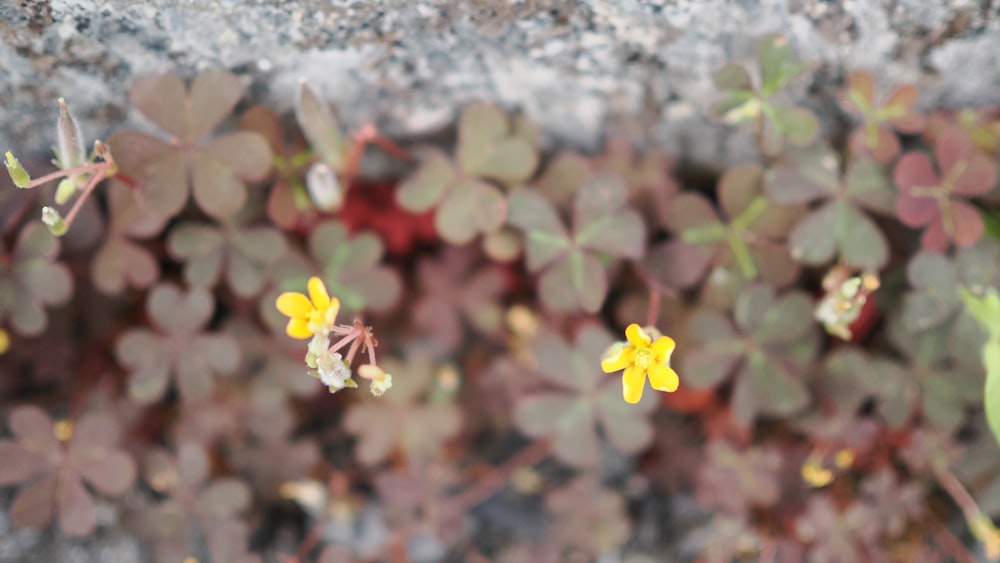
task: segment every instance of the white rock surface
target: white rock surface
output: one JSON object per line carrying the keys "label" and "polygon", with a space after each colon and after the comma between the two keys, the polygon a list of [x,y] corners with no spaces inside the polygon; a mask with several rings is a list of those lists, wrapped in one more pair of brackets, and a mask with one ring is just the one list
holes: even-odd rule
{"label": "white rock surface", "polygon": [[715,95],[709,73],[729,59],[750,60],[757,36],[774,30],[787,34],[801,54],[823,64],[797,88],[799,95],[829,123],[837,111],[830,98],[848,68],[873,68],[884,82],[916,81],[922,87],[924,106],[1000,103],[1000,3],[976,0],[439,0],[11,0],[0,2],[0,149],[37,150],[50,146],[58,96],[67,97],[89,137],[102,136],[136,117],[125,105],[129,83],[140,74],[169,70],[189,75],[204,66],[220,66],[241,74],[249,85],[247,99],[289,109],[298,78],[304,77],[337,106],[345,121],[355,125],[371,119],[395,136],[421,135],[449,124],[461,103],[484,98],[526,111],[555,142],[593,149],[607,130],[623,131],[640,143],[654,143],[706,163],[727,163],[749,156],[746,133],[706,123],[702,112]]}

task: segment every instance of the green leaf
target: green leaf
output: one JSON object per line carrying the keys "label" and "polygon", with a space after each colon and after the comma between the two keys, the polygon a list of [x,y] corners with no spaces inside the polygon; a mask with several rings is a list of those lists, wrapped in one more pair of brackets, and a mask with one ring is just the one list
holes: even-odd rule
{"label": "green leaf", "polygon": [[320,99],[312,89],[303,81],[300,86],[295,109],[296,118],[300,127],[312,147],[329,166],[338,172],[343,171],[346,164],[347,145],[340,128],[339,124],[326,103]]}
{"label": "green leaf", "polygon": [[768,196],[776,203],[780,205],[800,204],[830,197],[837,192],[839,182],[836,156],[826,147],[790,150],[780,161],[767,172],[764,188]]}
{"label": "green leaf", "polygon": [[960,300],[957,290],[959,279],[954,267],[949,260],[940,254],[922,250],[912,258],[907,267],[907,277],[915,289],[904,297],[902,319],[905,325],[911,329],[922,330],[938,325],[953,313]]}
{"label": "green leaf", "polygon": [[626,205],[628,194],[626,186],[619,175],[612,173],[602,173],[589,178],[580,188],[574,200],[574,228],[577,233],[587,230],[589,226]]}
{"label": "green leaf", "polygon": [[713,73],[713,80],[717,88],[721,90],[751,90],[753,86],[749,73],[742,65],[734,63],[728,63]]}
{"label": "green leaf", "polygon": [[824,264],[833,258],[838,251],[846,263],[862,269],[878,269],[888,260],[888,244],[884,236],[871,219],[848,202],[841,200],[833,200],[826,203],[803,219],[790,234],[789,239],[790,251],[793,257],[804,263],[817,265]]}
{"label": "green leaf", "polygon": [[1000,443],[1000,338],[994,336],[983,349],[983,362],[986,369],[986,379],[984,396],[986,416],[990,427],[996,439]]}
{"label": "green leaf", "polygon": [[994,288],[987,288],[981,296],[976,294],[963,286],[959,286],[959,292],[970,314],[980,323],[990,336],[991,341],[1000,339],[1000,293]]}
{"label": "green leaf", "polygon": [[813,303],[808,296],[800,292],[792,292],[784,295],[766,311],[759,325],[754,332],[755,336],[760,342],[768,344],[775,343],[789,343],[801,337],[813,325]]}
{"label": "green leaf", "polygon": [[555,204],[560,206],[568,203],[586,181],[591,172],[591,163],[582,156],[574,152],[562,152],[553,159],[546,167],[544,172],[533,184],[534,189],[543,194]]}
{"label": "green leaf", "polygon": [[870,158],[858,158],[853,161],[848,169],[844,180],[847,194],[856,202],[867,209],[887,214],[893,214],[896,194],[892,188],[889,175],[884,166]]}
{"label": "green leaf", "polygon": [[435,225],[441,237],[452,244],[462,245],[472,241],[478,234],[496,231],[502,225],[507,214],[507,203],[499,189],[482,181],[472,178],[466,178],[458,183],[441,203],[435,216]]}
{"label": "green leaf", "polygon": [[525,233],[527,245],[527,267],[529,271],[536,272],[565,252],[572,245],[563,223],[550,202],[539,194],[533,191],[521,189],[513,191],[508,200],[509,209],[508,222]]}
{"label": "green leaf", "polygon": [[888,244],[884,235],[871,218],[860,211],[855,206],[843,201],[838,201],[838,219],[836,227],[836,234],[842,259],[846,263],[864,270],[876,270],[884,266],[888,259]]}
{"label": "green leaf", "polygon": [[809,394],[802,380],[789,373],[777,365],[762,352],[749,356],[749,368],[750,382],[752,386],[761,410],[772,414],[788,416],[806,405],[809,399]]}
{"label": "green leaf", "polygon": [[775,106],[775,112],[780,123],[780,129],[791,144],[801,147],[811,144],[819,134],[819,123],[815,115],[807,109],[795,106],[783,106]]}
{"label": "green leaf", "polygon": [[447,190],[455,181],[456,175],[451,161],[441,151],[433,150],[423,155],[420,168],[415,172],[398,187],[397,200],[401,207],[409,211],[417,213],[425,212],[441,201]]}
{"label": "green leaf", "polygon": [[538,165],[538,156],[531,139],[517,134],[510,126],[510,121],[504,113],[494,106],[486,103],[476,103],[468,106],[463,110],[458,127],[458,162],[461,169],[468,174],[497,180],[507,184],[514,184],[528,179]]}
{"label": "green leaf", "polygon": [[792,48],[787,38],[779,34],[768,34],[762,38],[758,46],[758,61],[760,66],[762,81],[761,92],[766,95],[770,95],[784,87],[787,83],[800,75],[806,69],[805,65],[792,61]]}
{"label": "green leaf", "polygon": [[710,116],[731,125],[744,121],[758,118],[763,107],[753,91],[745,90],[732,90],[726,92],[722,98],[711,105],[708,110]]}
{"label": "green leaf", "polygon": [[588,312],[596,312],[601,308],[608,289],[608,282],[603,268],[596,258],[575,248],[542,274],[539,284],[539,290],[542,301],[553,310],[569,310],[581,308]]}

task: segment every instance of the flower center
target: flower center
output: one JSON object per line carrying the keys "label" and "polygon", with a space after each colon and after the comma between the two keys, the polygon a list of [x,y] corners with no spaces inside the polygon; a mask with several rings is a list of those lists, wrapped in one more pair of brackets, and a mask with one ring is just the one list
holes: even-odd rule
{"label": "flower center", "polygon": [[649,366],[653,364],[655,360],[655,356],[652,350],[648,348],[638,348],[635,353],[634,360],[635,365],[644,370],[648,369]]}

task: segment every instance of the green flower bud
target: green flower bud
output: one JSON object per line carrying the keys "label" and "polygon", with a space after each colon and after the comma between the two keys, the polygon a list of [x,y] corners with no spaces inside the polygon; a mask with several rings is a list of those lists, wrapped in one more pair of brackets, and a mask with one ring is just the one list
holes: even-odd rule
{"label": "green flower bud", "polygon": [[13,155],[9,150],[5,154],[5,165],[10,176],[14,184],[19,188],[28,188],[30,184],[31,180],[30,176],[23,166]]}
{"label": "green flower bud", "polygon": [[58,138],[60,167],[65,170],[83,165],[86,158],[85,150],[80,130],[77,122],[70,112],[63,98],[59,98],[60,114],[58,124]]}
{"label": "green flower bud", "polygon": [[49,206],[45,206],[42,211],[42,221],[46,224],[53,235],[59,237],[65,234],[68,228],[63,218],[55,208]]}
{"label": "green flower bud", "polygon": [[58,185],[55,196],[55,202],[59,205],[63,205],[73,196],[77,189],[76,181],[72,178],[68,177],[61,180]]}

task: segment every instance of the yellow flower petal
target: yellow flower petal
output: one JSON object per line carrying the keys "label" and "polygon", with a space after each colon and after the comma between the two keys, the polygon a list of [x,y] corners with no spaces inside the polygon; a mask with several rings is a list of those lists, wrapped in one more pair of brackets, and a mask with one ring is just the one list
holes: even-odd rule
{"label": "yellow flower petal", "polygon": [[313,305],[305,295],[295,292],[287,292],[280,294],[276,301],[276,308],[283,314],[292,318],[307,318],[313,309]]}
{"label": "yellow flower petal", "polygon": [[679,376],[672,368],[663,363],[654,363],[648,367],[648,374],[650,382],[652,388],[659,391],[672,392],[676,391],[679,386]]}
{"label": "yellow flower petal", "polygon": [[290,337],[298,339],[308,339],[313,335],[313,331],[309,329],[309,324],[307,320],[294,318],[289,320],[288,324],[286,326],[286,332]]}
{"label": "yellow flower petal", "polygon": [[613,373],[624,369],[634,363],[635,349],[622,343],[618,343],[610,348],[605,354],[601,361],[601,368],[606,373]]}
{"label": "yellow flower petal", "polygon": [[311,302],[315,308],[321,311],[325,311],[330,305],[330,297],[323,281],[318,277],[311,277],[308,282],[308,290]]}
{"label": "yellow flower petal", "polygon": [[651,339],[649,335],[636,323],[631,323],[626,329],[625,333],[628,340],[631,345],[636,348],[645,348],[649,347]]}
{"label": "yellow flower petal", "polygon": [[646,376],[643,370],[637,366],[631,365],[625,369],[622,379],[623,383],[623,397],[626,402],[634,404],[640,402],[644,389]]}
{"label": "yellow flower petal", "polygon": [[670,356],[675,348],[675,341],[671,338],[667,336],[662,336],[652,343],[651,348],[658,362],[669,362]]}
{"label": "yellow flower petal", "polygon": [[335,323],[341,304],[338,298],[333,297],[330,299],[330,303],[325,313],[324,317],[327,324],[331,326]]}

